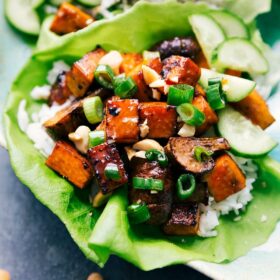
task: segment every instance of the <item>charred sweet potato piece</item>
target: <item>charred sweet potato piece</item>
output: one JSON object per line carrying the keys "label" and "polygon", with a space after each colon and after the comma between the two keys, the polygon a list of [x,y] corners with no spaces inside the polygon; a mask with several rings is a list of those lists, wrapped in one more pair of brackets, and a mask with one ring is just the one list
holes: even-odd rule
{"label": "charred sweet potato piece", "polygon": [[139,104],[137,99],[117,99],[115,98],[107,101],[106,110],[106,131],[107,139],[111,139],[118,143],[132,143],[138,141],[139,133],[139,128],[138,123],[139,125],[138,104]]}
{"label": "charred sweet potato piece", "polygon": [[273,116],[271,114],[267,105],[265,101],[259,94],[255,89],[254,91],[247,96],[247,97],[240,101],[235,103],[232,103],[232,106],[238,111],[249,119],[255,124],[260,126],[263,129],[265,129],[271,125],[275,120]]}
{"label": "charred sweet potato piece", "polygon": [[168,142],[167,146],[165,147],[165,151],[169,157],[173,162],[178,164],[185,170],[194,173],[202,173],[213,169],[214,165],[214,161],[212,157],[210,157],[201,161],[197,160],[194,155],[194,151],[196,147],[202,147],[208,150],[213,152],[225,150],[229,149],[230,147],[226,139],[222,138],[205,138],[183,137],[171,137]]}
{"label": "charred sweet potato piece", "polygon": [[227,69],[225,72],[225,74],[234,76],[239,77],[241,77],[242,73],[241,71],[231,69]]}
{"label": "charred sweet potato piece", "polygon": [[199,228],[200,215],[200,211],[197,204],[192,204],[188,205],[174,205],[172,210],[170,219],[167,222],[164,226],[163,229],[166,234],[171,235],[186,236],[190,236],[197,235]]}
{"label": "charred sweet potato piece", "polygon": [[101,57],[105,55],[105,51],[104,50],[100,48],[88,53],[79,60],[74,63],[70,71],[67,73],[66,78],[66,82],[68,87],[72,93],[75,97],[83,97],[90,86],[93,81],[94,77],[94,72],[96,68]]}
{"label": "charred sweet potato piece", "polygon": [[51,92],[48,102],[50,106],[51,105],[55,102],[55,103],[62,104],[68,99],[71,94],[71,92],[66,84],[66,74],[67,73],[63,72],[58,75],[58,76],[55,83],[52,85]]}
{"label": "charred sweet potato piece", "polygon": [[55,116],[48,120],[44,123],[44,127],[46,128],[48,133],[55,139],[57,139],[68,138],[68,134],[74,131],[81,125],[87,125],[88,123],[83,110],[83,102],[84,101],[80,100],[61,110],[56,113]]}
{"label": "charred sweet potato piece", "polygon": [[206,97],[206,93],[202,87],[203,86],[201,86],[198,84],[195,85],[195,90],[194,94],[195,92],[195,97],[199,96],[203,96],[204,98]]}
{"label": "charred sweet potato piece", "polygon": [[92,169],[89,161],[84,157],[80,155],[76,149],[66,142],[62,141],[57,141],[55,147],[51,154],[46,161],[46,165],[58,173],[79,188],[83,189],[89,183],[93,176]]}
{"label": "charred sweet potato piece", "polygon": [[210,194],[214,197],[215,201],[219,202],[225,199],[229,196],[245,188],[246,184],[246,179],[244,175],[238,166],[232,158],[228,154],[224,154],[220,156],[215,160],[215,166],[211,172],[205,176]]}
{"label": "charred sweet potato piece", "polygon": [[171,106],[164,102],[146,102],[140,103],[139,110],[140,122],[142,125],[147,119],[147,124],[149,128],[149,132],[146,137],[155,139],[156,138],[168,138],[175,135],[176,131],[177,117],[176,109],[172,106]]}
{"label": "charred sweet potato piece", "polygon": [[200,126],[196,128],[196,135],[200,135],[207,131],[210,127],[218,122],[218,118],[215,112],[210,106],[206,99],[201,95],[194,97],[192,104],[198,109],[202,112],[203,112],[205,116],[205,120],[203,124]]}
{"label": "charred sweet potato piece", "polygon": [[155,58],[148,60],[145,64],[149,67],[156,71],[159,75],[161,73],[163,66],[160,58],[158,57],[156,58]]}
{"label": "charred sweet potato piece", "polygon": [[62,4],[61,5],[51,25],[50,30],[55,33],[61,35],[76,31],[81,29],[87,26],[93,22],[94,21],[93,17],[92,17],[77,7],[69,3],[66,2]]}
{"label": "charred sweet potato piece", "polygon": [[190,58],[187,58],[180,56],[173,55],[168,58],[166,58],[163,62],[163,67],[162,74],[167,84],[188,84],[193,86],[197,83],[199,79],[201,74],[200,69]]}
{"label": "charred sweet potato piece", "polygon": [[127,75],[136,67],[143,64],[143,58],[141,54],[135,53],[129,53],[127,54],[123,54],[123,59],[122,63],[120,67],[120,71],[121,73],[125,73]]}
{"label": "charred sweet potato piece", "polygon": [[153,193],[149,190],[136,189],[130,186],[129,191],[129,198],[131,203],[136,203],[140,201],[146,203],[150,211],[151,219],[147,222],[150,224],[156,224],[158,225],[164,223],[167,219],[170,212],[172,200],[173,186],[173,182],[170,169],[161,167],[156,161],[149,162],[147,159],[137,157],[133,157],[130,163],[131,171],[131,178],[135,177],[148,178],[158,179],[164,181],[164,190]]}
{"label": "charred sweet potato piece", "polygon": [[[118,150],[114,144],[103,143],[103,144],[97,146],[89,149],[88,154],[89,161],[92,163],[95,175],[99,186],[102,193],[105,194],[109,193],[123,185],[128,182],[128,178],[123,162],[120,157]],[[118,165],[119,175],[120,173],[120,179],[116,180],[112,180],[107,178],[105,174],[105,168],[109,163]]]}

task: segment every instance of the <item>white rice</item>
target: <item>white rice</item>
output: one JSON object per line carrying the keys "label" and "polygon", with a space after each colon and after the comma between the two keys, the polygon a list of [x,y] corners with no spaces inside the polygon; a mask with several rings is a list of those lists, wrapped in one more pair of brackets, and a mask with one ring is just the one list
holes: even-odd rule
{"label": "white rice", "polygon": [[53,63],[53,67],[48,73],[47,80],[50,85],[54,84],[56,80],[58,75],[63,72],[65,71],[66,72],[70,70],[70,66],[63,61],[61,60],[60,60]]}
{"label": "white rice", "polygon": [[44,85],[42,86],[37,86],[33,88],[30,94],[33,99],[36,100],[48,100],[49,97],[51,92],[51,86],[49,85]]}

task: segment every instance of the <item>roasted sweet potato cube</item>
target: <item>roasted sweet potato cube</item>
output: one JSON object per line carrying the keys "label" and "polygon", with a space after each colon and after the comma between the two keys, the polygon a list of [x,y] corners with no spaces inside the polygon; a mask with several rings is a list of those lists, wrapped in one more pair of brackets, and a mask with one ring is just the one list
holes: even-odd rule
{"label": "roasted sweet potato cube", "polygon": [[85,157],[81,156],[75,148],[66,142],[62,141],[58,141],[55,146],[51,154],[46,161],[46,165],[58,173],[72,183],[77,187],[83,189],[89,183],[93,176],[92,168],[90,163]]}
{"label": "roasted sweet potato cube", "polygon": [[68,87],[74,96],[79,97],[83,97],[90,86],[93,81],[94,77],[94,71],[95,71],[99,61],[101,57],[105,55],[105,51],[104,50],[100,48],[88,53],[79,60],[74,63],[70,71],[70,72],[67,73],[66,78],[66,82]]}
{"label": "roasted sweet potato cube", "polygon": [[82,10],[75,6],[69,3],[66,2],[62,4],[61,5],[51,25],[50,30],[55,33],[61,35],[76,31],[81,29],[87,26],[93,22],[94,21],[93,17],[82,11]]}
{"label": "roasted sweet potato cube", "polygon": [[53,84],[51,89],[51,93],[49,97],[48,103],[51,105],[54,103],[63,104],[68,99],[71,94],[71,92],[66,84],[66,74],[67,73],[63,72],[58,75],[58,76],[55,83]]}
{"label": "roasted sweet potato cube", "polygon": [[242,73],[241,71],[230,69],[226,69],[225,74],[235,76],[237,77],[241,77]]}
{"label": "roasted sweet potato cube", "polygon": [[149,128],[149,132],[146,137],[149,138],[168,138],[172,136],[176,133],[177,117],[177,113],[175,107],[171,106],[164,102],[145,102],[141,103],[139,108],[140,122],[141,124],[146,121]]}
{"label": "roasted sweet potato cube", "polygon": [[215,166],[211,172],[206,175],[206,179],[208,187],[210,193],[214,198],[217,202],[221,201],[225,199],[229,196],[245,188],[246,184],[246,180],[244,175],[238,166],[232,158],[228,154],[224,154],[220,156],[215,160]]}
{"label": "roasted sweet potato cube", "polygon": [[197,235],[199,228],[200,215],[200,211],[197,204],[183,205],[178,204],[180,205],[174,205],[172,210],[170,219],[168,221],[164,226],[163,229],[166,234],[171,235],[186,236],[190,236]]}
{"label": "roasted sweet potato cube", "polygon": [[158,57],[156,58],[155,58],[148,60],[145,64],[149,67],[156,71],[159,75],[161,73],[163,66],[163,65],[160,58]]}
{"label": "roasted sweet potato cube", "polygon": [[48,133],[55,139],[57,139],[68,138],[68,134],[75,131],[80,125],[84,125],[88,124],[88,123],[83,110],[83,102],[84,101],[80,100],[61,110],[56,113],[55,116],[45,122],[44,125],[47,130]]}
{"label": "roasted sweet potato cube", "polygon": [[[128,178],[123,162],[120,157],[118,150],[114,144],[103,143],[103,144],[97,146],[89,149],[88,154],[89,161],[92,163],[95,175],[99,186],[102,193],[105,194],[109,193],[123,185],[128,182]],[[112,180],[107,178],[105,174],[105,170],[106,166],[111,163],[117,165],[120,177],[118,180]]]}
{"label": "roasted sweet potato cube", "polygon": [[189,58],[173,55],[163,60],[163,65],[162,74],[167,84],[188,84],[194,86],[198,81],[200,77],[201,71],[200,73],[200,68]]}
{"label": "roasted sweet potato cube", "polygon": [[255,124],[260,126],[263,130],[264,129],[270,126],[275,120],[273,116],[271,114],[267,105],[265,101],[259,94],[255,89],[254,91],[241,101],[234,103],[232,103],[232,106],[238,111],[249,119]]}
{"label": "roasted sweet potato cube", "polygon": [[206,99],[201,95],[198,96],[194,97],[192,104],[202,112],[203,112],[205,116],[205,120],[203,124],[200,126],[196,128],[196,135],[200,135],[207,131],[210,127],[218,122],[218,118],[215,112],[210,106]]}
{"label": "roasted sweet potato cube", "polygon": [[196,97],[197,96],[203,96],[205,98],[206,97],[206,93],[202,87],[203,86],[201,86],[198,84],[196,84],[195,87],[195,93],[194,91]]}
{"label": "roasted sweet potato cube", "polygon": [[123,59],[122,63],[120,67],[120,71],[121,73],[125,73],[127,75],[136,67],[143,64],[143,58],[141,54],[135,53],[129,53],[127,54],[123,54]]}
{"label": "roasted sweet potato cube", "polygon": [[106,131],[107,139],[111,139],[118,143],[132,143],[138,141],[139,134],[139,130],[138,99],[118,99],[114,98],[107,101],[106,110]]}

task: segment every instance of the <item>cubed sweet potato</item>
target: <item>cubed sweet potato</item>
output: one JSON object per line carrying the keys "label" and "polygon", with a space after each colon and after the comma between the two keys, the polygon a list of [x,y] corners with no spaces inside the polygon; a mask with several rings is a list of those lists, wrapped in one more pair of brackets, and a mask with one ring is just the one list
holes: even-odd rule
{"label": "cubed sweet potato", "polygon": [[62,104],[68,99],[71,94],[71,92],[66,84],[66,74],[67,73],[63,72],[58,75],[58,76],[55,83],[52,85],[51,92],[48,102],[50,106],[51,105],[55,102],[55,103]]}
{"label": "cubed sweet potato", "polygon": [[271,125],[275,120],[273,116],[271,114],[269,110],[268,106],[265,101],[255,89],[254,91],[247,96],[247,97],[240,101],[235,103],[232,103],[232,106],[238,111],[249,119],[255,124],[260,126],[263,129],[265,129]]}
{"label": "cubed sweet potato", "polygon": [[139,108],[140,122],[142,125],[147,119],[147,124],[149,128],[149,132],[146,137],[149,138],[168,138],[172,136],[176,133],[177,115],[175,107],[169,105],[165,102],[145,102],[140,104]]}
{"label": "cubed sweet potato", "polygon": [[159,74],[161,73],[163,66],[163,65],[160,58],[158,57],[156,58],[151,59],[144,63],[146,64],[146,65],[154,70]]}
{"label": "cubed sweet potato", "polygon": [[83,97],[93,81],[94,77],[94,72],[96,68],[101,57],[105,55],[105,51],[104,50],[100,48],[88,53],[79,60],[74,63],[70,71],[70,72],[67,73],[66,78],[66,82],[68,87],[74,96],[79,97]]}
{"label": "cubed sweet potato", "polygon": [[106,131],[107,139],[111,139],[118,143],[133,143],[138,141],[139,133],[139,123],[138,104],[139,104],[137,99],[118,99],[114,98],[107,101],[106,110]]}
{"label": "cubed sweet potato", "polygon": [[203,96],[204,98],[206,97],[206,93],[204,89],[198,84],[196,84],[195,87],[195,93],[194,91],[196,97],[197,96]]}
{"label": "cubed sweet potato", "polygon": [[241,77],[242,72],[237,70],[230,69],[226,69],[225,74],[234,76],[239,77]]}
{"label": "cubed sweet potato", "polygon": [[200,126],[196,128],[196,135],[200,135],[207,131],[210,127],[218,122],[218,118],[215,112],[210,106],[206,99],[201,95],[194,97],[192,104],[198,109],[202,112],[203,112],[205,116],[205,120],[203,124]]}
{"label": "cubed sweet potato", "polygon": [[199,67],[189,58],[178,56],[173,55],[163,61],[163,65],[162,74],[167,84],[188,84],[194,86],[198,81],[200,77],[201,72]]}
{"label": "cubed sweet potato", "polygon": [[123,54],[123,59],[122,63],[120,67],[120,71],[121,73],[125,73],[127,75],[136,67],[143,64],[143,58],[141,54],[135,53],[126,53],[128,54]]}
{"label": "cubed sweet potato", "polygon": [[228,154],[224,154],[220,156],[215,160],[215,166],[210,173],[206,175],[206,179],[208,186],[209,192],[214,198],[217,202],[221,201],[225,199],[229,196],[245,188],[246,184],[246,179],[244,175],[238,166],[232,158]]}
{"label": "cubed sweet potato", "polygon": [[77,7],[69,3],[65,2],[64,2],[60,7],[56,14],[56,15],[51,25],[50,30],[55,33],[61,35],[76,31],[81,29],[87,26],[93,22],[94,21],[93,17],[83,11]]}
{"label": "cubed sweet potato", "polygon": [[190,236],[197,235],[199,228],[200,215],[200,211],[197,204],[183,205],[178,204],[180,205],[174,205],[172,211],[171,216],[167,223],[164,225],[163,229],[166,234],[171,235],[186,236]]}
{"label": "cubed sweet potato", "polygon": [[84,188],[89,183],[93,176],[92,168],[90,163],[85,157],[81,156],[75,148],[66,142],[62,141],[57,141],[55,147],[51,154],[46,161],[46,165],[58,173],[79,188]]}
{"label": "cubed sweet potato", "polygon": [[[89,161],[92,163],[95,175],[99,186],[102,193],[105,194],[109,193],[123,185],[128,182],[128,177],[124,167],[123,161],[121,159],[118,150],[114,144],[103,143],[103,144],[97,146],[89,149],[88,154]],[[107,178],[105,174],[105,170],[106,166],[111,163],[117,165],[120,176],[119,180],[112,180]]]}

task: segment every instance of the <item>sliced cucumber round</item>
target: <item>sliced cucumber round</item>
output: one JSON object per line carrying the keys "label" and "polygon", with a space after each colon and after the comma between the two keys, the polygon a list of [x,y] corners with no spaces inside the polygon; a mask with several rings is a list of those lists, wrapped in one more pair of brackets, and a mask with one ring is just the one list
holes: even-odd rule
{"label": "sliced cucumber round", "polygon": [[215,48],[226,39],[224,32],[217,22],[212,18],[209,16],[205,14],[194,14],[189,17],[189,21],[192,27],[192,29],[195,34],[198,41],[207,60],[209,64],[212,64],[211,57],[212,59],[212,53]]}
{"label": "sliced cucumber round", "polygon": [[5,13],[7,17],[7,18],[14,27],[21,31],[31,35],[38,35],[40,30],[40,19],[38,14],[36,13],[35,8],[36,8],[40,5],[41,5],[44,0],[6,0],[5,3]]}
{"label": "sliced cucumber round", "polygon": [[236,70],[245,71],[251,73],[262,74],[266,73],[269,69],[268,62],[262,54],[260,50],[252,43],[245,39],[237,38],[233,38],[227,40],[219,45],[215,50],[212,57],[212,61],[218,69],[223,69],[228,68]]}
{"label": "sliced cucumber round", "polygon": [[257,84],[253,81],[237,77],[229,75],[218,73],[214,71],[202,68],[201,69],[201,76],[199,82],[206,90],[208,86],[208,82],[209,78],[214,78],[218,77],[222,78],[225,82],[224,91],[225,91],[226,99],[229,102],[237,102],[243,99],[253,91],[256,85]]}
{"label": "sliced cucumber round", "polygon": [[233,152],[237,154],[245,157],[254,158],[262,156],[268,153],[277,146],[277,142],[270,137],[266,132],[262,130],[259,126],[255,125],[241,114],[235,110],[230,107],[226,107],[226,108],[218,112],[219,120],[217,127],[219,132],[221,136],[227,139],[231,147]]}
{"label": "sliced cucumber round", "polygon": [[235,15],[227,11],[212,11],[210,14],[214,19],[221,26],[225,33],[228,38],[242,38],[249,39],[249,31],[242,19]]}

